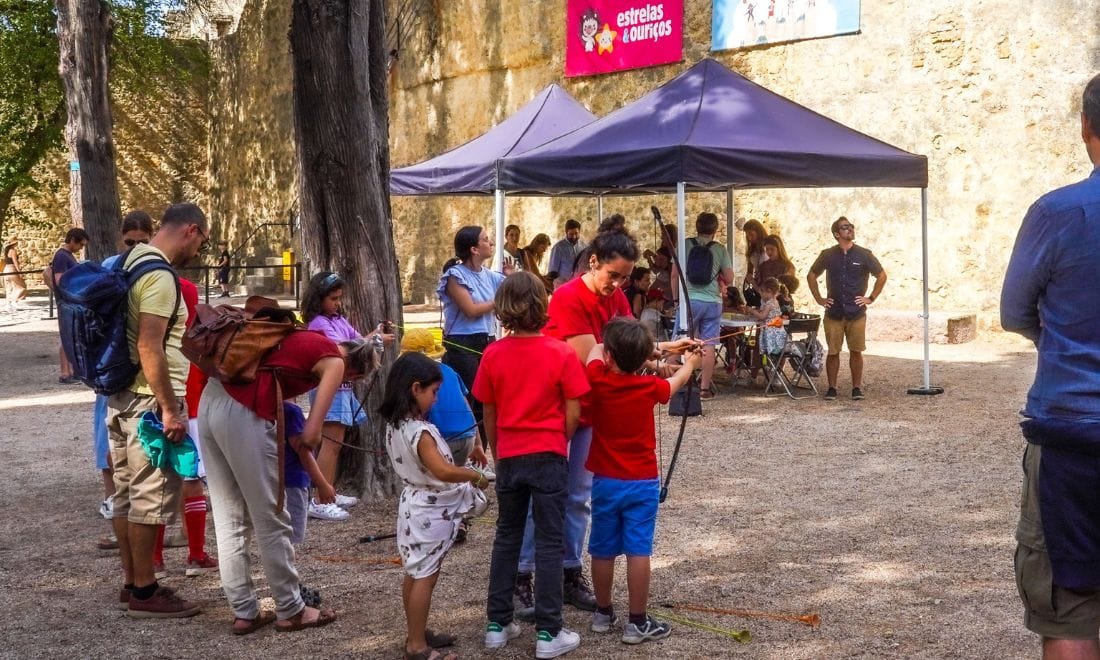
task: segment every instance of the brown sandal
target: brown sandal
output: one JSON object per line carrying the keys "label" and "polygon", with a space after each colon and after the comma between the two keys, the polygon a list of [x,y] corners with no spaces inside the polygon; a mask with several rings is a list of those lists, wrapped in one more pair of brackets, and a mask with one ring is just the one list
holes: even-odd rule
{"label": "brown sandal", "polygon": [[[250,634],[274,622],[277,618],[274,612],[268,611],[261,611],[256,618],[250,620],[241,618],[236,619],[231,627],[232,631],[234,635],[245,635]],[[247,627],[236,627],[237,621],[248,621]]]}
{"label": "brown sandal", "polygon": [[305,610],[294,616],[285,620],[288,624],[284,625],[276,624],[276,632],[292,632],[310,628],[325,626],[337,619],[335,611],[328,609],[320,609],[316,620],[308,622],[303,620]]}

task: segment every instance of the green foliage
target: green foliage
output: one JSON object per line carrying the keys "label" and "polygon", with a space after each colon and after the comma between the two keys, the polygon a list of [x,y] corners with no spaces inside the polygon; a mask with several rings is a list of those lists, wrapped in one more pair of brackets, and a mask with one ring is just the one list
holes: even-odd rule
{"label": "green foliage", "polygon": [[[59,73],[59,47],[56,31],[56,14],[53,0],[0,0],[0,201],[24,186],[34,186],[30,171],[53,149],[61,147],[65,115],[63,94]],[[169,39],[164,36],[166,22],[173,14],[200,0],[108,0],[113,20],[113,40],[110,55],[110,80],[113,91],[123,90],[136,96],[157,95],[174,86],[190,84],[194,76],[205,77],[208,67],[206,50],[203,44]],[[7,209],[0,205],[0,222]]]}

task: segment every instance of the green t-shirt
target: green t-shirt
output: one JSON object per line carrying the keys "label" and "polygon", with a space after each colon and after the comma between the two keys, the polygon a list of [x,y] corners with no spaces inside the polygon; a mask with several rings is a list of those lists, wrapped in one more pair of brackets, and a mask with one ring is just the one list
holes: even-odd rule
{"label": "green t-shirt", "polygon": [[[706,285],[696,285],[687,280],[688,298],[694,301],[716,303],[721,303],[720,290],[717,281],[718,274],[725,268],[732,268],[731,259],[725,247],[715,241],[709,247],[712,254],[712,267],[714,274],[710,283]],[[700,236],[686,239],[686,249],[688,254],[696,244],[705,245],[707,240],[714,239],[700,239]]]}

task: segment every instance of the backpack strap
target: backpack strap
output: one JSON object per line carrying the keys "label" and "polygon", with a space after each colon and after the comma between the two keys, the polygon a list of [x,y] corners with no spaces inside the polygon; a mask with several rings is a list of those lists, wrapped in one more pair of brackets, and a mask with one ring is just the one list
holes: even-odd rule
{"label": "backpack strap", "polygon": [[141,277],[156,270],[166,270],[171,273],[175,286],[176,298],[172,313],[169,319],[164,339],[164,346],[166,347],[168,339],[174,326],[178,320],[178,311],[182,300],[182,296],[178,273],[166,259],[155,254],[139,257],[138,262],[127,267],[126,263],[129,259],[133,248],[120,255],[115,268],[127,272],[128,288],[132,287]]}
{"label": "backpack strap", "polygon": [[278,494],[276,516],[283,512],[285,504],[285,421],[281,383],[277,369],[272,371],[275,384],[276,408],[276,431],[278,486]]}

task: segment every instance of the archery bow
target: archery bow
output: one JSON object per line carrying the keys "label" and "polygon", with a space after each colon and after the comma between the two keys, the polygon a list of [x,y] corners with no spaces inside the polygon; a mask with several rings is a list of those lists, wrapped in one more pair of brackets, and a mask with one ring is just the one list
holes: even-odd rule
{"label": "archery bow", "polygon": [[[689,299],[687,299],[688,287],[683,268],[678,255],[678,247],[664,226],[659,209],[655,206],[651,206],[651,211],[660,233],[671,247],[669,251],[677,271],[678,279],[681,289],[680,304],[685,305],[688,328],[688,335],[691,339],[695,339],[694,319]],[[664,481],[660,488],[659,503],[665,502],[668,495],[669,485],[676,466],[686,427],[688,407],[695,379],[693,374],[688,380],[684,392],[685,405],[678,435]]]}

